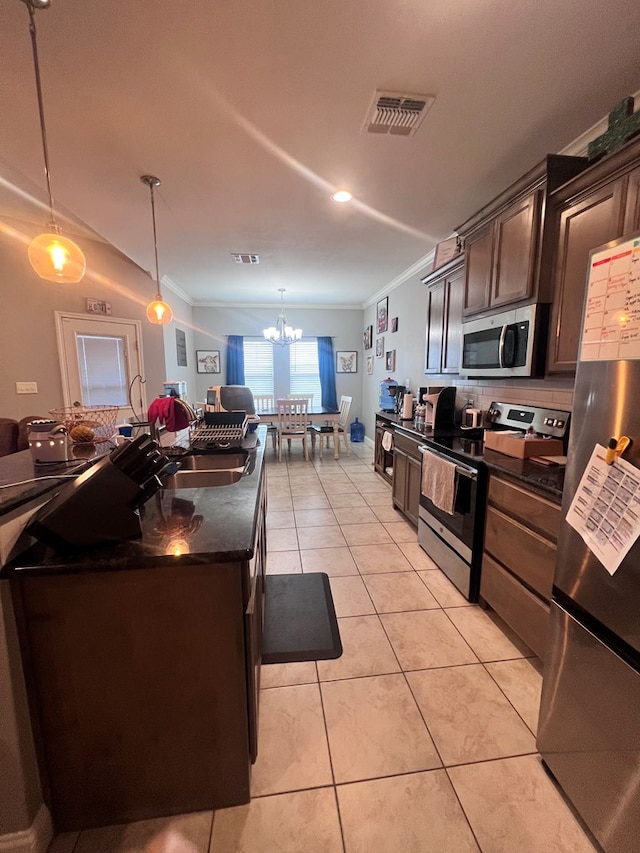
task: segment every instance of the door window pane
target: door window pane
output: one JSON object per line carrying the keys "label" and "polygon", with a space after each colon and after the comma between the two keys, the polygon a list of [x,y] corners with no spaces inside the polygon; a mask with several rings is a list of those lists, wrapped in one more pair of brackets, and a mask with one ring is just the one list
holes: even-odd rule
{"label": "door window pane", "polygon": [[319,375],[318,352],[317,340],[304,340],[293,344],[289,347],[290,365],[290,392],[291,396],[302,395],[313,395],[315,403],[319,404],[321,397],[321,389]]}
{"label": "door window pane", "polygon": [[245,383],[255,394],[274,394],[273,344],[264,340],[249,340],[245,337],[243,343],[244,361]]}
{"label": "door window pane", "polygon": [[128,381],[125,340],[119,337],[78,334],[76,337],[82,397],[81,401],[85,406],[100,405],[127,405]]}

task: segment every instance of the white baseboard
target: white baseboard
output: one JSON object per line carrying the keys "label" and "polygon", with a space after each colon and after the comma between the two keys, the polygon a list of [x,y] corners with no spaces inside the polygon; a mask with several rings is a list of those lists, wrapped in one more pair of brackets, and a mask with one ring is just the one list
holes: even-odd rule
{"label": "white baseboard", "polygon": [[54,835],[52,822],[49,811],[46,806],[42,804],[29,828],[17,832],[0,835],[0,853],[46,853],[50,845]]}

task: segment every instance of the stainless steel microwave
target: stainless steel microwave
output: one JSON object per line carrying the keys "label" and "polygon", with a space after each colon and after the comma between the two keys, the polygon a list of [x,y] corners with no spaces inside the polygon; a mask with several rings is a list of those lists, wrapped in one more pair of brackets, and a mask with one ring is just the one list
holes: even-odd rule
{"label": "stainless steel microwave", "polygon": [[462,327],[463,338],[461,376],[469,378],[531,377],[543,374],[545,352],[547,305],[533,304],[501,313],[465,322]]}

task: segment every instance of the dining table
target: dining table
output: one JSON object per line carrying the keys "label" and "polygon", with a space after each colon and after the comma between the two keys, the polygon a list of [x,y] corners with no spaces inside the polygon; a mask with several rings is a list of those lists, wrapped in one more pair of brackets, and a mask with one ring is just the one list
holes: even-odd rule
{"label": "dining table", "polygon": [[[307,410],[307,414],[308,422],[312,424],[321,424],[326,423],[327,426],[331,425],[333,429],[334,458],[339,460],[339,425],[340,411],[321,406],[310,406]],[[260,422],[270,422],[277,426],[278,416],[277,407],[266,409],[261,409],[256,406],[256,413],[260,418]]]}

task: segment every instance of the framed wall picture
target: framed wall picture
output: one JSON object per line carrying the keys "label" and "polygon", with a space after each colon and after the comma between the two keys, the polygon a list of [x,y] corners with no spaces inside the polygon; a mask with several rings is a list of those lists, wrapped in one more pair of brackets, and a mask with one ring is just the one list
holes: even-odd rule
{"label": "framed wall picture", "polygon": [[336,351],[336,373],[357,373],[357,351]]}
{"label": "framed wall picture", "polygon": [[187,367],[187,362],[186,334],[183,330],[176,328],[176,348],[177,366]]}
{"label": "framed wall picture", "polygon": [[374,357],[372,356],[367,356],[367,374],[372,375],[374,371]]}
{"label": "framed wall picture", "polygon": [[398,331],[398,317],[394,317],[391,321],[391,332],[394,333]]}
{"label": "framed wall picture", "polygon": [[376,311],[377,333],[379,334],[388,330],[388,296],[378,301]]}
{"label": "framed wall picture", "polygon": [[196,351],[196,355],[197,373],[218,374],[221,372],[220,357],[220,351]]}
{"label": "framed wall picture", "polygon": [[363,344],[365,350],[371,349],[373,345],[373,325],[368,325],[370,326],[365,327],[363,334]]}
{"label": "framed wall picture", "polygon": [[385,369],[390,372],[395,371],[396,351],[395,350],[391,350],[386,352]]}
{"label": "framed wall picture", "polygon": [[384,353],[384,337],[380,337],[376,339],[376,357],[383,357]]}

